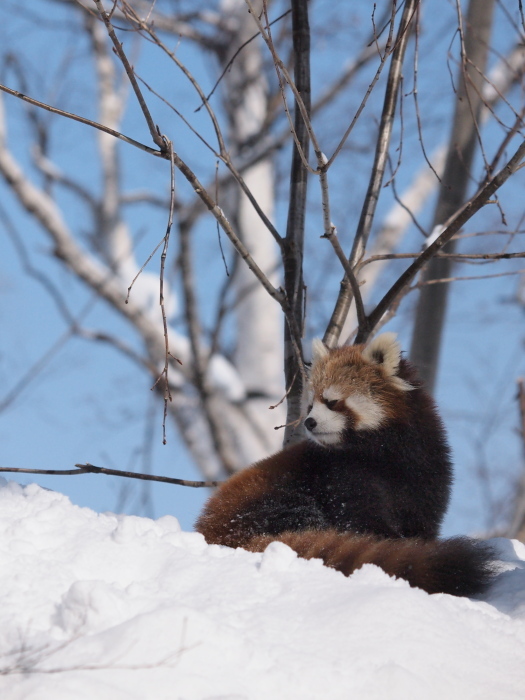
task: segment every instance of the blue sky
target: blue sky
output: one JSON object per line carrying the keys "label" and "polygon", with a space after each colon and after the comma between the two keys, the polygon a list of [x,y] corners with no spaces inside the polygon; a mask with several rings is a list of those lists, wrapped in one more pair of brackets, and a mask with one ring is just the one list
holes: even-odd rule
{"label": "blue sky", "polygon": [[[13,401],[0,414],[0,464],[5,467],[64,468],[87,461],[111,468],[143,470],[146,463],[153,473],[192,479],[200,478],[170,425],[167,445],[162,445],[162,407],[152,399],[151,380],[131,362],[110,347],[73,337],[65,342],[40,372],[30,370],[67,332],[66,324],[42,286],[25,272],[7,229],[14,226],[35,267],[44,272],[60,289],[75,314],[89,304],[92,295],[51,256],[49,244],[37,225],[22,211],[1,181],[0,204],[5,215],[0,218],[2,253],[0,284],[0,404],[19,385]],[[445,533],[481,531],[506,514],[501,505],[522,465],[522,447],[517,431],[516,379],[525,372],[523,353],[523,309],[512,301],[518,278],[503,277],[481,282],[456,282],[452,287],[437,398],[450,433],[456,464],[456,487]],[[71,30],[70,15],[60,3],[42,1],[9,6],[9,21],[1,25],[1,45],[18,53],[28,81],[27,94],[94,118],[92,102],[94,87],[91,62],[81,33]],[[206,495],[205,491],[155,484],[146,502],[140,485],[111,477],[85,475],[74,477],[37,477],[38,484],[67,493],[75,503],[97,509],[156,515],[173,514],[189,529]],[[455,5],[433,1],[425,6],[422,27],[419,94],[426,146],[429,152],[447,136],[452,99],[447,51],[454,43]],[[380,86],[331,174],[333,218],[347,250],[355,228],[371,162],[369,147],[373,142],[382,92]],[[345,34],[335,24],[343,5],[319,2],[312,5],[314,96],[351,56],[348,46],[368,32],[369,12],[344,10]],[[334,266],[327,244],[320,244],[321,220],[317,183],[311,183],[307,227],[309,304],[308,335],[323,333],[341,276]],[[88,128],[44,113],[41,118],[51,127],[52,153],[59,166],[75,175],[94,193],[100,185],[98,168],[91,157],[95,136]],[[164,94],[179,103],[200,129],[207,129],[203,111],[194,116],[195,95],[148,46],[141,51],[138,69]],[[211,317],[216,292],[223,279],[214,222],[204,219],[197,232],[198,263],[206,268],[207,291],[200,294],[204,318]],[[127,189],[150,187],[166,193],[167,166],[124,144],[120,150]],[[206,151],[161,103],[148,96],[156,118],[198,173],[206,174],[216,166]],[[400,193],[423,163],[411,95],[411,69],[407,71],[404,104],[403,161],[395,182]],[[345,110],[354,110],[370,78],[370,70],[337,103],[314,122],[329,153],[345,123]],[[138,242],[139,258],[145,259],[163,234],[167,213],[140,205],[127,214]],[[25,106],[5,95],[9,145],[26,168],[30,166],[29,128]],[[91,307],[83,322],[88,328],[109,330],[131,344],[138,342],[132,330],[100,300]],[[518,227],[523,187],[523,170],[500,192],[510,229]],[[387,329],[398,331],[403,346],[408,349],[416,294],[410,294]],[[276,225],[282,231],[287,213],[287,147],[279,157]],[[209,62],[184,41],[177,49],[206,86],[216,80]],[[58,197],[71,226],[85,236],[89,228],[85,209],[63,190]],[[122,130],[145,143],[150,138],[132,100]],[[490,205],[473,220],[466,231],[502,227],[496,207]],[[510,23],[498,8],[495,38],[498,49],[504,54],[513,39]],[[456,273],[469,276],[521,268],[520,260],[496,267],[462,266]],[[487,152],[493,152],[502,134],[497,123],[488,127],[484,136]],[[378,210],[378,223],[392,204],[392,188],[383,191]],[[404,250],[420,250],[422,237],[414,228],[404,242]],[[13,69],[4,65],[2,81],[19,88]],[[399,269],[397,264],[386,274],[375,295],[385,289]],[[420,217],[426,227],[432,216],[431,202]],[[509,98],[518,106],[523,98],[517,89]],[[511,244],[514,250],[523,249],[518,233]],[[499,116],[510,121],[504,105]],[[24,484],[33,478],[16,476]],[[392,144],[401,138],[397,128]]]}

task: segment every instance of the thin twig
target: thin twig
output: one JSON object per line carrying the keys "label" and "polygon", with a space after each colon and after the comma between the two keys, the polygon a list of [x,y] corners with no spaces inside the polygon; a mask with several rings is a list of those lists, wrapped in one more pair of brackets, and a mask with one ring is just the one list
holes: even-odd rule
{"label": "thin twig", "polygon": [[213,126],[219,147],[221,153],[226,153],[226,148],[219,122],[204,93],[198,82],[189,70],[179,59],[176,54],[166,46],[148,24],[143,21],[131,6],[127,3],[123,1],[123,5],[127,19],[138,27],[140,31],[145,32],[152,42],[158,46],[175,64],[181,70],[197,93],[205,106]]}
{"label": "thin twig", "polygon": [[[460,253],[437,253],[435,257],[442,257],[451,259],[459,262],[473,260],[471,261],[481,260],[492,261],[496,260],[522,258],[525,258],[525,251],[521,252],[509,253],[484,253],[480,254]],[[401,253],[399,254],[387,254],[373,255],[366,259],[359,265],[359,271],[365,266],[374,262],[387,260],[418,259],[421,253]]]}
{"label": "thin twig", "polygon": [[[227,277],[230,277],[230,275],[228,267],[223,248],[219,225],[217,221],[216,224],[218,242],[225,271]],[[219,167],[219,162],[217,159],[216,163],[215,176],[215,199],[219,204],[219,183],[218,179]]]}
{"label": "thin twig", "polygon": [[[247,249],[240,240],[222,211],[209,195],[207,191],[190,168],[174,151],[173,156],[176,167],[180,170],[200,198],[207,209],[217,220],[239,254],[272,297],[282,305],[285,300],[284,293],[273,286],[252,258]],[[52,112],[72,119],[106,132],[153,155],[166,159],[170,159],[170,154],[166,151],[158,151],[125,136],[119,132],[92,121],[50,106],[28,97],[19,92],[6,87],[0,84],[0,89],[23,100]]]}
{"label": "thin twig", "polygon": [[496,168],[497,164],[502,157],[510,142],[523,126],[523,118],[525,115],[525,108],[523,108],[518,116],[517,116],[513,125],[507,132],[496,152],[491,162],[486,169],[486,176],[480,186],[485,183]]}
{"label": "thin twig", "polygon": [[41,474],[46,475],[76,475],[89,473],[109,475],[151,481],[155,481],[196,488],[207,487],[215,487],[223,483],[219,481],[195,481],[173,478],[120,470],[111,469],[95,466],[89,463],[83,464],[75,464],[76,469],[64,470],[47,470],[16,468],[10,468],[0,467],[0,472]]}
{"label": "thin twig", "polygon": [[[469,183],[477,184],[471,173],[476,150],[481,143],[479,128],[479,121],[484,101],[481,91],[488,58],[495,0],[470,0],[464,23],[460,4],[456,1],[461,58],[454,112],[445,168],[430,230],[452,220],[467,198]],[[446,285],[440,285],[436,288],[424,286],[418,300],[409,355],[419,369],[421,377],[430,393],[434,391],[445,319],[448,291]],[[422,273],[424,280],[447,278],[451,276],[451,260],[434,258]],[[454,252],[455,242],[451,241],[446,252]],[[485,165],[486,159],[481,145],[481,152]]]}
{"label": "thin twig", "polygon": [[407,0],[400,23],[395,49],[392,56],[376,148],[375,158],[369,185],[350,257],[350,263],[352,267],[363,257],[373,220],[386,165],[399,89],[402,78],[402,66],[410,32],[409,27],[418,4],[419,0]]}
{"label": "thin twig", "polygon": [[[291,134],[289,126],[285,126],[279,133],[274,135],[264,134],[253,147],[236,165],[237,170],[240,174],[283,146]],[[355,76],[359,69],[366,65],[371,58],[376,55],[376,50],[367,47],[347,69],[334,81],[311,107],[311,115],[317,114],[324,106],[330,103],[331,99]],[[198,199],[182,214],[181,218],[187,219],[188,223],[194,221],[202,209],[202,201]],[[222,176],[219,182],[221,189],[231,184],[234,176],[231,171]]]}
{"label": "thin twig", "polygon": [[100,0],[93,0],[102,19],[106,27],[108,33],[114,45],[115,51],[123,65],[130,81],[148,126],[152,139],[162,152],[165,152],[166,144],[152,118],[136,79],[133,69],[129,62],[120,42],[117,37],[108,15],[105,11],[103,6]]}
{"label": "thin twig", "polygon": [[[396,39],[391,61],[385,95],[373,167],[367,191],[350,256],[349,263],[352,270],[363,257],[372,225],[383,179],[392,130],[398,94],[402,76],[402,67],[410,33],[409,28],[420,0],[406,0]],[[351,303],[351,287],[343,282],[331,318],[324,335],[323,340],[328,347],[336,345],[338,340]],[[369,331],[363,328],[363,334],[368,336]],[[394,1],[393,8],[394,14],[396,5]]]}
{"label": "thin twig", "polygon": [[10,88],[0,83],[0,90],[6,93],[16,97],[30,104],[38,107],[55,114],[77,121],[109,134],[125,142],[151,154],[165,159],[169,158],[169,155],[161,151],[156,150],[117,131],[94,121],[52,106],[32,98],[16,90]]}
{"label": "thin twig", "polygon": [[423,280],[410,287],[410,291],[434,284],[442,284],[460,281],[471,281],[491,279],[510,276],[520,275],[524,273],[525,269],[522,269],[492,274],[469,276],[457,276],[445,278]]}
{"label": "thin twig", "polygon": [[[324,234],[321,238],[325,238],[329,240],[338,258],[342,265],[351,286],[355,302],[359,328],[365,328],[368,322],[364,308],[362,296],[360,290],[359,284],[353,270],[340,245],[335,226],[332,225],[330,231]],[[380,258],[382,256],[375,256]]]}
{"label": "thin twig", "polygon": [[[251,203],[257,213],[274,238],[278,245],[282,247],[282,238],[268,217],[261,208],[256,198],[248,187],[240,172],[234,165],[225,147],[221,148],[219,152],[211,146],[197,130],[192,125],[180,111],[161,95],[156,91],[143,79],[137,75],[140,81],[145,85],[148,90],[154,94],[176,114],[200,141],[212,152],[215,157],[223,162],[229,170]],[[218,181],[216,176],[215,181],[216,186],[215,189],[217,193]]]}
{"label": "thin twig", "polygon": [[[351,122],[347,128],[330,158],[327,163],[327,167],[330,167],[341,151],[348,138],[364,109],[372,92],[380,77],[387,60],[387,59],[395,48],[392,45],[392,40],[394,28],[394,21],[396,10],[397,0],[393,0],[392,7],[391,18],[389,24],[390,26],[388,38],[382,56],[380,53],[380,63],[372,80],[369,85],[367,90]],[[379,50],[377,43],[377,37],[374,31],[374,41]]]}
{"label": "thin twig", "polygon": [[419,105],[418,94],[419,55],[419,40],[420,36],[419,15],[420,11],[418,7],[418,20],[415,26],[415,39],[414,62],[414,85],[412,93],[413,96],[418,135],[418,138],[423,156],[427,164],[434,174],[438,182],[441,182],[441,178],[436,168],[435,168],[427,154],[424,143],[422,122]]}
{"label": "thin twig", "polygon": [[[468,220],[488,202],[492,196],[520,166],[521,162],[525,156],[525,142],[524,140],[513,156],[497,175],[461,208],[445,226],[444,232],[427,248],[421,254],[396,281],[383,297],[368,318],[370,333],[405,287],[409,285],[416,275],[422,268],[465,224]],[[369,335],[363,334],[356,337],[356,342],[364,343]]]}
{"label": "thin twig", "polygon": [[[308,172],[315,173],[314,169],[308,164],[308,155],[304,151],[296,130],[297,126],[297,120],[293,120],[289,110],[283,82],[283,77],[293,93],[296,108],[301,114],[302,122],[315,149],[320,149],[310,118],[310,104],[306,105],[303,99],[303,93],[292,79],[286,67],[276,51],[267,20],[265,29],[251,0],[245,1],[262,37],[271,53],[277,75],[285,112],[298,153],[304,167]],[[266,0],[264,0],[263,5],[266,20]],[[307,5],[302,2],[302,8],[307,12]],[[292,7],[292,18],[293,16],[293,5]]]}
{"label": "thin twig", "polygon": [[[220,83],[242,50],[260,35],[258,31],[242,44],[235,52],[227,63],[213,87],[206,97],[206,102],[210,100]],[[288,9],[278,17],[270,22],[268,26],[271,26],[290,14],[291,9]],[[194,111],[196,112],[200,111],[205,104],[204,100]]]}
{"label": "thin twig", "polygon": [[271,411],[272,410],[280,406],[286,399],[290,393],[290,392],[297,376],[297,374],[293,377],[293,381],[291,385],[287,388],[284,394],[280,400],[275,404],[268,407]]}
{"label": "thin twig", "polygon": [[135,283],[161,246],[165,245],[165,234],[159,242],[151,252],[146,260],[135,275],[128,287],[125,302],[127,304],[129,303],[132,290],[135,284]]}
{"label": "thin twig", "polygon": [[[169,379],[168,374],[171,354],[169,348],[168,326],[164,300],[164,285],[165,265],[173,219],[175,200],[175,169],[173,153],[173,143],[163,135],[165,146],[170,155],[170,204],[168,222],[166,232],[164,239],[164,246],[161,254],[160,271],[159,301],[161,309],[165,346],[164,367],[161,375],[164,379],[164,398],[163,421],[162,427],[163,431],[163,444],[167,443],[166,432],[166,424],[168,408],[168,404],[172,399],[169,383]],[[176,360],[181,364],[180,360]]]}

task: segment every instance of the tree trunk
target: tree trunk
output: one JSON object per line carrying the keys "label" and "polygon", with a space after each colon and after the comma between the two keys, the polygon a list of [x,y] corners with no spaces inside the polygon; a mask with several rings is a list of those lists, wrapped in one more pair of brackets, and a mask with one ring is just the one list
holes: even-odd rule
{"label": "tree trunk", "polygon": [[[291,310],[297,329],[302,332],[303,322],[304,288],[303,276],[304,232],[308,173],[303,164],[296,143],[293,148],[290,182],[290,200],[284,249],[284,275],[285,289]],[[310,32],[308,14],[308,4],[306,0],[292,0],[292,12],[294,63],[294,81],[309,115],[311,107],[310,68]],[[290,444],[303,438],[302,426],[296,424],[301,414],[302,373],[292,339],[293,333],[285,321],[284,337],[285,341],[284,366],[286,387],[288,391],[286,429],[284,443]],[[294,126],[298,141],[306,158],[309,152],[309,139],[305,123],[296,103],[295,107]]]}

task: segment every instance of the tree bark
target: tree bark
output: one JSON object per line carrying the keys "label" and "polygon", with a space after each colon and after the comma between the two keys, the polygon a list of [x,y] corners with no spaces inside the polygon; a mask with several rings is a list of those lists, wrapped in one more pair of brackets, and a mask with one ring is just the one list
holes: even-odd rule
{"label": "tree bark", "polygon": [[[284,270],[284,286],[296,327],[302,331],[304,310],[303,256],[304,248],[304,230],[308,173],[303,164],[297,147],[294,142],[293,150],[290,181],[290,200],[283,256]],[[309,115],[311,107],[310,66],[310,33],[308,13],[308,4],[306,0],[292,0],[293,51],[294,55],[294,81]],[[287,391],[287,415],[284,444],[290,444],[302,439],[302,426],[296,425],[301,413],[302,373],[292,339],[293,332],[285,322],[284,335],[285,342],[284,355],[285,379]],[[298,141],[307,159],[309,151],[309,140],[307,129],[297,104],[295,104],[294,126]]]}

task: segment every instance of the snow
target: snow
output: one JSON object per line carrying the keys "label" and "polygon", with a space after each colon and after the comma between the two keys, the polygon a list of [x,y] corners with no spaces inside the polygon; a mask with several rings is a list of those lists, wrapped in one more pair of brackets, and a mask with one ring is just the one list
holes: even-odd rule
{"label": "snow", "polygon": [[206,544],[200,534],[181,531],[177,519],[169,514],[157,520],[97,512],[72,505],[64,495],[32,485],[24,487],[1,479],[0,484],[0,697],[10,700],[117,700],[148,699],[205,700],[413,699],[522,699],[525,685],[525,546],[517,541],[495,540],[501,560],[501,572],[491,591],[481,600],[460,599],[445,595],[427,595],[369,565],[347,578],[315,561],[300,560],[287,546],[274,542],[263,555]]}

